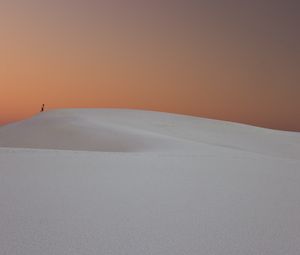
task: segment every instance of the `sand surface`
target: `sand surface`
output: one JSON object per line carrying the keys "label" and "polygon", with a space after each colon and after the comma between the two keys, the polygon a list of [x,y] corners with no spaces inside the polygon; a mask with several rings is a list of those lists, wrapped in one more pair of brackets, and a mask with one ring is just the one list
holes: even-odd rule
{"label": "sand surface", "polygon": [[300,134],[295,132],[283,132],[233,123],[172,114],[144,111],[109,109],[74,109],[45,112],[27,120],[0,127],[0,254],[44,255],[57,254],[111,254],[146,255],[150,254],[173,255],[177,254],[202,255],[295,255],[300,254]]}

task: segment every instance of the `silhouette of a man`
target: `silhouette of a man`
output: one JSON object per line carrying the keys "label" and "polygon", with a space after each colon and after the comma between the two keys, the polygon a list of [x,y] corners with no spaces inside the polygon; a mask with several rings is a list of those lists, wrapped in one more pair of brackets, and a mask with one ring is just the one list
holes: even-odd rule
{"label": "silhouette of a man", "polygon": [[44,112],[45,104],[43,104],[41,108],[41,112]]}

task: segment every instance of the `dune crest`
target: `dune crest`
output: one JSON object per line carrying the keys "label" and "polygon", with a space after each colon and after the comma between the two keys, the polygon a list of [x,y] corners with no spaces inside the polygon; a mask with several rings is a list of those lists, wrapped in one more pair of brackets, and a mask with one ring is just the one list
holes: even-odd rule
{"label": "dune crest", "polygon": [[64,110],[55,110],[39,114],[30,119],[11,124],[0,128],[0,147],[72,150],[113,152],[182,151],[199,151],[215,149],[224,150],[237,150],[273,156],[293,158],[297,158],[300,154],[300,133],[272,130],[234,123],[175,114],[147,111],[111,109],[66,109]]}

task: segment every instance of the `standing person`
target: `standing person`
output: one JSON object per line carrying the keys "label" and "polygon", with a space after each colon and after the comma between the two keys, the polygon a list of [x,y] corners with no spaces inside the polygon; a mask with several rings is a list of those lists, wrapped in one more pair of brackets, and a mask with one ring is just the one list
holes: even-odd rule
{"label": "standing person", "polygon": [[43,104],[41,108],[41,112],[44,112],[45,104]]}

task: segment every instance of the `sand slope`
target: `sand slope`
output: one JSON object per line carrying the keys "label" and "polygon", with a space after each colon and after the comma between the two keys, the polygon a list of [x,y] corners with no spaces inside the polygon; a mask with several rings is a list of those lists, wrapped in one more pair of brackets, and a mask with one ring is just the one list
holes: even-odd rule
{"label": "sand slope", "polygon": [[46,112],[38,115],[31,119],[5,126],[0,128],[0,146],[7,147],[54,149],[125,152],[162,151],[194,149],[198,147],[203,149],[221,147],[275,156],[293,158],[299,158],[300,150],[300,133],[277,131],[223,121],[204,119],[188,116],[146,111],[101,109],[71,109]]}
{"label": "sand slope", "polygon": [[0,127],[0,187],[0,254],[136,254],[188,254],[193,255],[206,254],[246,254],[295,255],[300,253],[300,133],[275,131],[238,124],[179,115],[143,111],[123,110],[76,110],[52,111],[38,115],[32,119]]}

